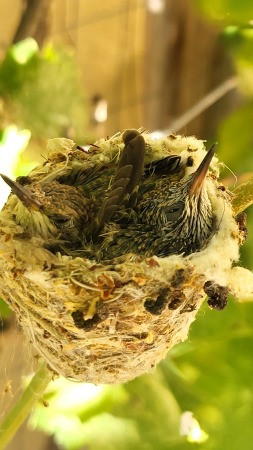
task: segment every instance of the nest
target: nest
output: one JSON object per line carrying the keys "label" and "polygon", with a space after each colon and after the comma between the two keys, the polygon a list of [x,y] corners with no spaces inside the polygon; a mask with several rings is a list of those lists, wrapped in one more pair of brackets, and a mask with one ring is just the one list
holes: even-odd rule
{"label": "nest", "polygon": [[[137,254],[127,254],[109,261],[99,262],[94,259],[50,251],[46,246],[43,237],[31,236],[15,219],[13,211],[18,199],[12,193],[0,215],[0,248],[2,264],[0,276],[0,293],[13,310],[25,333],[40,355],[46,359],[52,371],[74,380],[96,383],[118,383],[125,382],[153,369],[164,358],[171,347],[187,338],[190,326],[208,293],[214,307],[222,307],[228,290],[235,290],[232,263],[239,258],[239,246],[243,238],[240,228],[234,216],[229,195],[219,181],[219,164],[215,157],[206,181],[209,196],[218,224],[217,231],[203,250],[187,256],[176,255],[160,258],[154,256],[146,258]],[[79,165],[94,167],[101,160],[117,160],[123,147],[122,135],[118,134],[110,139],[98,141],[90,153],[77,152],[73,142],[65,139],[55,139],[50,142],[47,162],[32,171],[29,177],[34,181],[66,176]],[[149,161],[171,154],[181,155],[182,161],[191,155],[193,159],[192,167],[187,168],[188,172],[195,170],[205,153],[203,142],[191,137],[171,136],[153,141],[148,133],[143,133],[147,146],[147,157]]]}

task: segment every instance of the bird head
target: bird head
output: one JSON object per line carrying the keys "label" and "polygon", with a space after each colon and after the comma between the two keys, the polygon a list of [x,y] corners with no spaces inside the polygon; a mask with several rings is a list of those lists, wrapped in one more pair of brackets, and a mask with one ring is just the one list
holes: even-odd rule
{"label": "bird head", "polygon": [[59,242],[64,242],[68,245],[74,245],[80,241],[80,231],[87,215],[88,206],[87,201],[78,189],[72,186],[62,184],[55,180],[50,182],[32,182],[25,187],[17,181],[13,181],[5,175],[1,174],[2,179],[10,186],[14,195],[8,203],[8,207],[11,207],[12,214],[15,218],[16,223],[22,226],[25,232],[32,236],[40,237],[47,241],[54,243]]}
{"label": "bird head", "polygon": [[170,254],[179,253],[189,254],[204,247],[213,232],[215,219],[213,213],[211,204],[206,187],[206,176],[217,145],[215,143],[208,152],[195,172],[191,174],[186,178],[179,182],[170,182],[169,178],[161,180],[161,192],[152,199],[147,199],[142,204],[142,221],[154,228],[159,236],[152,244],[152,251],[159,256],[166,256]]}
{"label": "bird head", "polygon": [[26,233],[28,233],[32,236],[39,236],[45,239],[56,235],[58,231],[45,212],[44,201],[44,197],[39,185],[37,186],[32,185],[28,188],[16,181],[11,180],[7,175],[0,174],[1,178],[9,185],[14,195],[10,198],[13,217],[14,217],[17,224],[21,225]]}

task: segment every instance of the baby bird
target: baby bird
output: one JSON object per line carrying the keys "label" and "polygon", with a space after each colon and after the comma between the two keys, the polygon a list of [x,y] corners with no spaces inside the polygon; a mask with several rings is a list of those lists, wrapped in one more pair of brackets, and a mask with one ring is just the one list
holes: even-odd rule
{"label": "baby bird", "polygon": [[70,173],[60,176],[49,183],[42,180],[35,182],[28,177],[21,177],[19,181],[13,181],[4,175],[0,175],[15,194],[12,207],[16,222],[21,225],[28,234],[44,238],[46,246],[53,251],[59,251],[74,255],[81,255],[101,261],[131,253],[149,257],[153,255],[163,257],[173,254],[188,254],[201,250],[208,242],[214,231],[215,225],[215,218],[205,185],[205,178],[217,145],[212,146],[195,172],[186,177],[173,176],[182,172],[181,156],[173,155],[145,164],[146,145],[143,135],[136,130],[127,130],[123,135],[124,146],[117,166],[114,161],[106,164],[102,162],[92,170],[83,170],[82,174]]}

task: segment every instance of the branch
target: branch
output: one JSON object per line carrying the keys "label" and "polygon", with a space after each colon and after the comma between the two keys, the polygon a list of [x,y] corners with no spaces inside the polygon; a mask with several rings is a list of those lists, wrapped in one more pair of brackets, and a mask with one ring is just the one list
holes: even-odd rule
{"label": "branch", "polygon": [[16,43],[28,37],[33,37],[37,41],[40,46],[42,46],[47,36],[47,24],[49,16],[50,0],[40,0],[39,2],[36,0],[26,0],[23,13],[21,17],[14,36],[13,39],[13,43]]}
{"label": "branch", "polygon": [[169,128],[163,130],[164,134],[176,133],[183,128],[194,119],[231,91],[237,88],[238,82],[237,77],[233,76],[222,83],[216,88],[211,91],[192,107],[189,109],[171,124]]}

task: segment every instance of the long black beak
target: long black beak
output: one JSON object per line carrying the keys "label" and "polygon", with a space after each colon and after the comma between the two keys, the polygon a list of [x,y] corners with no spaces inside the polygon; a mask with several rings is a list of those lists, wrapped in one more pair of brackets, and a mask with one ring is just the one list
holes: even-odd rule
{"label": "long black beak", "polygon": [[27,208],[32,208],[36,210],[39,210],[42,206],[40,202],[32,197],[32,195],[29,191],[29,190],[20,185],[18,182],[11,180],[8,176],[1,174],[0,173],[1,178],[9,185],[12,190],[12,191]]}
{"label": "long black beak", "polygon": [[198,192],[200,192],[202,186],[206,175],[210,164],[215,152],[216,146],[217,148],[217,143],[215,143],[210,149],[193,175],[193,177],[191,180],[189,187],[189,195],[190,197]]}

